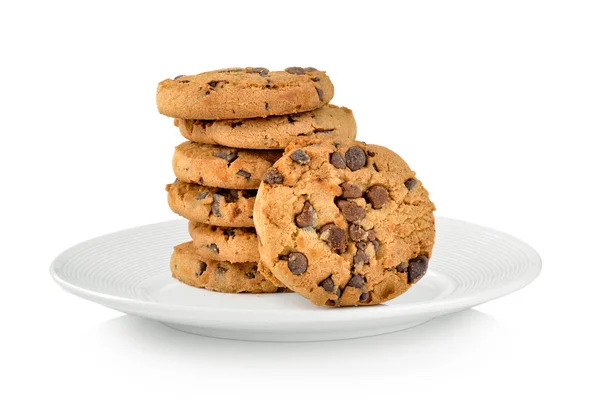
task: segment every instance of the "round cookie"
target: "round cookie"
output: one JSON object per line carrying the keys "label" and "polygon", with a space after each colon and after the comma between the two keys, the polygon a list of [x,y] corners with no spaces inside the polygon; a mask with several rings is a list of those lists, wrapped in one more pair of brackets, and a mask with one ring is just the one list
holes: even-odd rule
{"label": "round cookie", "polygon": [[233,227],[253,227],[253,209],[255,201],[256,190],[239,190],[206,187],[196,184],[188,183],[177,180],[165,187],[168,193],[168,202],[172,211],[191,221],[218,226]]}
{"label": "round cookie", "polygon": [[172,164],[175,175],[179,180],[196,183],[212,187],[239,189],[257,189],[266,170],[281,156],[282,152],[273,150],[242,150],[213,145],[200,144],[193,142],[184,142],[175,148]]}
{"label": "round cookie", "polygon": [[211,226],[191,221],[188,225],[189,232],[197,252],[198,256],[220,261],[228,261],[234,263],[255,262],[259,262],[258,241],[254,228],[246,228],[240,227],[236,228]]}
{"label": "round cookie", "polygon": [[259,149],[284,149],[290,142],[302,137],[311,136],[315,134],[323,134],[333,139],[340,139],[353,140],[356,136],[356,123],[352,112],[349,108],[326,105],[324,107],[311,111],[296,114],[243,120],[218,120],[214,121],[175,119],[174,122],[184,137],[191,141],[206,144],[214,144],[236,148]]}
{"label": "round cookie", "polygon": [[383,147],[356,142],[338,142],[321,139],[288,146],[283,156],[266,174],[257,195],[254,211],[254,221],[259,240],[260,260],[284,285],[318,305],[341,306],[379,304],[404,293],[425,274],[434,242],[435,232],[433,212],[435,208],[425,189],[406,163],[395,153]]}
{"label": "round cookie", "polygon": [[311,68],[291,67],[283,71],[270,71],[265,68],[255,68],[250,67],[217,70],[194,75],[179,76],[173,79],[166,79],[158,84],[156,102],[160,113],[175,118],[207,120],[250,118],[297,113],[316,109],[328,103],[334,95],[334,88],[329,78],[324,72]]}
{"label": "round cookie", "polygon": [[258,272],[256,263],[233,263],[208,259],[198,255],[192,241],[175,246],[170,263],[171,271],[174,278],[188,285],[209,290],[228,293],[265,293],[284,292],[284,288],[278,288],[265,278]]}

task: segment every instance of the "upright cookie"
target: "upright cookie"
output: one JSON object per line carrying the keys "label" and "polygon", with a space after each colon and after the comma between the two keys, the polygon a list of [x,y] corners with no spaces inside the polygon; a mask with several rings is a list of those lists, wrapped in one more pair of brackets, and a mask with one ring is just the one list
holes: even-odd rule
{"label": "upright cookie", "polygon": [[253,209],[255,201],[256,190],[239,190],[206,187],[196,184],[187,183],[178,180],[166,186],[169,206],[173,211],[187,219],[204,224],[229,227],[253,227]]}
{"label": "upright cookie", "polygon": [[284,149],[291,141],[316,134],[323,134],[333,139],[340,139],[353,140],[356,136],[356,123],[352,112],[349,108],[327,105],[321,108],[311,111],[296,114],[263,118],[228,120],[217,120],[213,121],[177,119],[173,120],[183,136],[191,141],[206,144],[214,144],[236,148],[261,149]]}
{"label": "upright cookie", "polygon": [[202,257],[220,261],[227,261],[235,263],[253,262],[257,264],[259,260],[258,245],[258,240],[254,228],[248,228],[240,227],[236,228],[211,226],[191,221],[188,226],[189,232],[195,247],[198,255]]}
{"label": "upright cookie", "polygon": [[261,261],[284,285],[319,305],[342,306],[379,304],[405,292],[425,274],[434,242],[434,204],[429,200],[428,193],[405,162],[397,154],[383,147],[355,142],[340,142],[320,140],[297,145],[290,145],[282,157],[266,174],[257,195],[254,212],[255,227],[260,239],[259,246]]}
{"label": "upright cookie", "polygon": [[316,109],[328,103],[334,95],[334,88],[329,78],[325,73],[312,68],[291,67],[283,71],[272,72],[265,68],[253,68],[249,67],[217,70],[194,75],[180,76],[160,82],[157,89],[156,102],[160,113],[175,118],[207,120],[250,118],[297,113]]}
{"label": "upright cookie", "polygon": [[265,278],[258,272],[256,263],[233,263],[211,260],[198,255],[192,242],[186,242],[175,247],[172,255],[170,264],[172,276],[178,280],[188,285],[209,290],[228,293],[265,293],[284,292],[284,288],[278,288]]}
{"label": "upright cookie", "polygon": [[239,189],[257,189],[266,170],[281,156],[282,152],[273,150],[242,150],[213,145],[204,145],[193,142],[184,142],[176,147],[172,162],[174,173],[179,180],[196,183],[212,187]]}

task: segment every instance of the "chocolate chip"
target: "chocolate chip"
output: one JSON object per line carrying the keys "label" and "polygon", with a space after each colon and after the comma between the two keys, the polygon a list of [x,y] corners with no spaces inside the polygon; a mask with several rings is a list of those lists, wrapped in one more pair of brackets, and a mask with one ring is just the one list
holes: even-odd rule
{"label": "chocolate chip", "polygon": [[219,83],[228,83],[228,81],[222,80],[213,80],[207,83],[211,88],[215,88]]}
{"label": "chocolate chip", "polygon": [[345,182],[341,184],[341,188],[343,192],[342,195],[343,197],[348,199],[359,198],[362,196],[362,190],[357,185],[349,183],[350,182]]}
{"label": "chocolate chip", "polygon": [[373,229],[367,231],[367,239],[372,242],[376,240],[376,235]]}
{"label": "chocolate chip", "polygon": [[365,250],[367,248],[367,244],[366,242],[361,240],[362,241],[357,241],[355,245],[356,245],[357,248],[361,250]]}
{"label": "chocolate chip", "polygon": [[320,239],[324,241],[333,249],[337,252],[342,253],[346,251],[347,245],[347,235],[345,231],[332,223],[329,223],[322,226],[319,230]]}
{"label": "chocolate chip", "polygon": [[224,198],[225,202],[227,203],[231,203],[235,202],[239,199],[239,195],[237,190],[231,189],[218,189],[216,193]]}
{"label": "chocolate chip", "polygon": [[328,292],[333,292],[335,284],[332,278],[332,276],[330,276],[324,280],[320,283],[319,282],[319,286],[323,287],[324,290]]}
{"label": "chocolate chip", "polygon": [[407,266],[402,262],[397,266],[395,268],[398,273],[406,273],[407,271]]}
{"label": "chocolate chip", "polygon": [[356,222],[362,220],[366,215],[366,211],[361,207],[355,203],[350,201],[343,200],[339,200],[337,203],[338,208],[339,208],[346,219],[351,222]]}
{"label": "chocolate chip", "polygon": [[375,155],[375,153],[373,151],[369,150],[367,150],[367,155],[371,157],[374,157]]}
{"label": "chocolate chip", "polygon": [[211,212],[217,217],[222,217],[220,212],[220,208],[219,203],[220,203],[223,196],[217,194],[213,194],[213,202],[211,206]]}
{"label": "chocolate chip", "polygon": [[297,226],[301,228],[307,227],[314,226],[316,219],[316,213],[314,209],[307,199],[304,204],[302,209],[300,213],[295,216],[295,221]]}
{"label": "chocolate chip", "polygon": [[259,75],[264,77],[268,75],[269,74],[269,70],[266,68],[260,67],[250,68],[252,67],[246,69],[247,74],[248,73],[254,73],[259,74]]}
{"label": "chocolate chip", "polygon": [[305,69],[301,67],[289,67],[285,69],[285,71],[291,74],[301,75],[305,74]]}
{"label": "chocolate chip", "polygon": [[287,115],[287,119],[290,124],[294,124],[296,121],[297,123],[296,119],[295,121],[291,115]]}
{"label": "chocolate chip", "polygon": [[257,268],[256,266],[252,268],[252,270],[246,273],[245,276],[250,279],[254,279],[256,276],[257,272]]}
{"label": "chocolate chip", "polygon": [[197,267],[196,268],[195,274],[198,278],[200,276],[206,271],[207,265],[205,262],[200,261]]}
{"label": "chocolate chip", "polygon": [[342,295],[342,290],[338,287],[335,293],[338,298]]}
{"label": "chocolate chip", "polygon": [[216,272],[218,275],[222,275],[226,273],[227,271],[227,269],[221,266],[218,266],[216,270]]}
{"label": "chocolate chip", "polygon": [[410,191],[411,190],[416,186],[417,182],[417,180],[413,178],[411,178],[404,182],[405,187]]}
{"label": "chocolate chip", "polygon": [[196,195],[195,198],[197,200],[203,200],[209,193],[208,191],[204,191],[201,193]]}
{"label": "chocolate chip", "polygon": [[287,288],[285,287],[278,287],[276,291],[277,293],[281,293],[286,292]]}
{"label": "chocolate chip", "polygon": [[365,282],[365,280],[363,276],[358,274],[354,274],[348,283],[347,285],[351,287],[357,288],[361,288],[364,286]]}
{"label": "chocolate chip", "polygon": [[249,180],[251,177],[251,173],[248,172],[244,170],[240,170],[235,174],[242,177],[249,181]]}
{"label": "chocolate chip", "polygon": [[421,255],[413,259],[409,260],[408,269],[408,282],[412,284],[420,280],[424,276],[427,271],[428,265],[428,259],[425,255]]}
{"label": "chocolate chip", "polygon": [[231,123],[231,128],[235,128],[242,125],[243,123],[240,121],[235,122]]}
{"label": "chocolate chip", "polygon": [[367,236],[367,232],[360,226],[356,224],[351,224],[349,228],[349,235],[351,240],[354,241],[364,240]]}
{"label": "chocolate chip", "polygon": [[339,169],[343,169],[346,167],[346,163],[343,157],[340,153],[336,152],[333,152],[330,157],[330,163],[335,167]]}
{"label": "chocolate chip", "polygon": [[207,246],[207,248],[213,252],[219,254],[219,249],[217,245],[213,243]]}
{"label": "chocolate chip", "polygon": [[310,157],[305,151],[301,149],[298,149],[291,153],[290,158],[294,161],[301,164],[306,164],[310,161]]}
{"label": "chocolate chip", "polygon": [[176,80],[184,76],[185,75],[179,75],[175,77],[174,80]]}
{"label": "chocolate chip", "polygon": [[365,292],[360,295],[359,301],[365,303],[370,302],[372,299],[371,293],[367,292]]}
{"label": "chocolate chip", "polygon": [[346,164],[351,171],[355,171],[365,166],[366,164],[366,156],[364,152],[361,148],[357,146],[353,146],[348,149],[345,154]]}
{"label": "chocolate chip", "polygon": [[384,187],[380,185],[374,185],[367,190],[365,196],[368,201],[374,209],[381,209],[388,199],[389,195],[388,190]]}
{"label": "chocolate chip", "polygon": [[268,184],[282,184],[283,182],[283,177],[274,167],[270,167],[265,173],[264,178],[263,176],[263,181]]}
{"label": "chocolate chip", "polygon": [[215,151],[214,156],[225,160],[230,164],[235,160],[239,157],[235,151],[231,152],[221,151]]}
{"label": "chocolate chip", "polygon": [[378,240],[374,240],[370,242],[374,245],[373,246],[376,253],[377,252],[379,248],[380,244]]}
{"label": "chocolate chip", "polygon": [[314,72],[319,70],[313,67],[306,67],[304,70],[307,72]]}
{"label": "chocolate chip", "polygon": [[191,81],[187,80],[179,80],[181,81],[177,81],[177,82],[185,84],[185,83],[189,83]]}
{"label": "chocolate chip", "polygon": [[288,267],[291,272],[296,275],[299,275],[303,273],[307,270],[308,261],[305,255],[299,252],[293,252],[288,255]]}
{"label": "chocolate chip", "polygon": [[319,82],[320,80],[320,79],[317,75],[316,77],[312,77],[311,80],[314,82]]}
{"label": "chocolate chip", "polygon": [[369,260],[368,256],[364,250],[358,249],[355,254],[353,258],[353,263],[355,266],[362,263],[363,264],[368,264]]}
{"label": "chocolate chip", "polygon": [[251,198],[256,196],[257,192],[256,190],[245,190],[241,191],[242,198],[243,197],[247,199]]}
{"label": "chocolate chip", "polygon": [[226,228],[222,230],[224,235],[227,240],[230,238],[232,239],[235,238],[236,231],[232,228]]}
{"label": "chocolate chip", "polygon": [[320,88],[316,88],[317,93],[320,101],[323,101],[323,90]]}

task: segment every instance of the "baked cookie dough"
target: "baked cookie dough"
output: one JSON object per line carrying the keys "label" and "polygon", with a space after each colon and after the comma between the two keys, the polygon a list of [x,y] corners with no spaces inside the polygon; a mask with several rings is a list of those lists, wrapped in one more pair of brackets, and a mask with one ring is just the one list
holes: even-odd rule
{"label": "baked cookie dough", "polygon": [[261,263],[284,285],[318,305],[341,306],[379,304],[404,293],[426,273],[435,238],[434,207],[425,188],[401,157],[384,147],[356,142],[343,142],[319,139],[289,146],[283,156],[266,174],[257,195],[254,211],[254,221],[259,240]]}
{"label": "baked cookie dough", "polygon": [[175,247],[171,257],[170,268],[174,278],[188,285],[224,293],[272,293],[286,291],[275,286],[258,272],[256,263],[233,263],[208,259],[198,255],[192,242],[186,242]]}
{"label": "baked cookie dough", "polygon": [[213,144],[235,148],[258,149],[284,149],[290,142],[299,138],[319,134],[326,135],[332,139],[354,140],[356,136],[356,123],[352,112],[349,108],[327,105],[316,110],[295,114],[262,118],[227,120],[195,120],[175,119],[174,122],[184,137],[191,141],[206,144]]}
{"label": "baked cookie dough", "polygon": [[213,187],[237,189],[257,189],[266,170],[281,156],[282,152],[275,150],[244,150],[212,145],[205,145],[192,142],[184,142],[175,148],[172,164],[175,175],[179,180]]}
{"label": "baked cookie dough", "polygon": [[283,71],[270,71],[265,68],[248,67],[224,69],[193,75],[184,75],[162,81],[158,84],[156,102],[160,113],[174,118],[209,120],[266,117],[272,115],[292,114],[316,109],[325,105],[330,101],[334,93],[333,85],[326,73],[312,68],[291,67]]}
{"label": "baked cookie dough", "polygon": [[203,257],[221,261],[227,261],[235,263],[251,262],[258,263],[259,259],[258,246],[258,240],[254,228],[236,227],[225,227],[211,226],[191,221],[188,225],[189,232],[198,254]]}
{"label": "baked cookie dough", "polygon": [[255,201],[256,190],[239,190],[208,187],[176,180],[175,182],[166,186],[168,194],[168,202],[172,211],[189,220],[204,224],[229,227],[253,227],[253,209]]}

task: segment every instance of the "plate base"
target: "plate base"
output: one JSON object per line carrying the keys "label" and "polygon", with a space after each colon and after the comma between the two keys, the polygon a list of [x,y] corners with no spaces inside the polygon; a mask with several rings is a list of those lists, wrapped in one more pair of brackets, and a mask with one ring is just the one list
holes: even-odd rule
{"label": "plate base", "polygon": [[223,330],[193,326],[174,324],[162,322],[165,325],[176,330],[201,336],[233,340],[264,342],[311,342],[350,339],[381,335],[403,330],[420,325],[427,322],[432,319],[424,319],[426,320],[403,321],[402,323],[389,326],[381,326],[363,329],[343,330],[338,331],[334,330],[329,330],[321,332],[315,331],[300,332],[274,331],[234,330]]}

